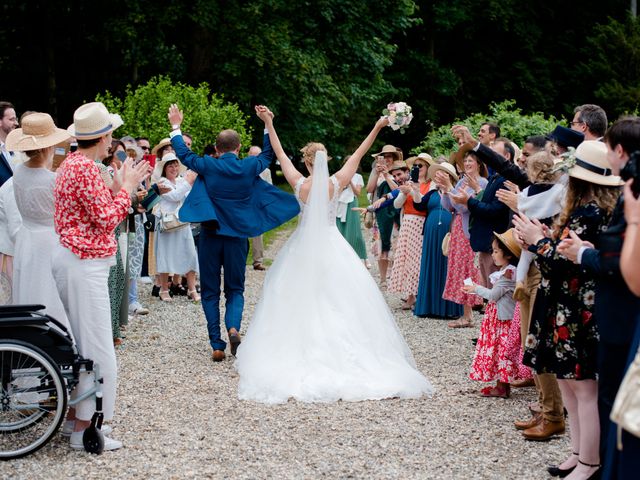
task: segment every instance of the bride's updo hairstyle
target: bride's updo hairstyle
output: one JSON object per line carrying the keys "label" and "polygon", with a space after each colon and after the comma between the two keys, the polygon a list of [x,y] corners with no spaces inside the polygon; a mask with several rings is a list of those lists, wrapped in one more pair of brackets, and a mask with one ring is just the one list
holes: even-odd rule
{"label": "bride's updo hairstyle", "polygon": [[326,148],[323,144],[315,142],[310,142],[305,145],[301,150],[303,162],[309,166],[313,166],[315,160],[316,152],[321,151],[327,152]]}

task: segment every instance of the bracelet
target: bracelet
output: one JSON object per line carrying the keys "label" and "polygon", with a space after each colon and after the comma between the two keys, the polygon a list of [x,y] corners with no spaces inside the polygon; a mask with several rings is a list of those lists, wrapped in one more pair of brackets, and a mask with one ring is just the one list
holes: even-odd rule
{"label": "bracelet", "polygon": [[635,221],[631,222],[627,222],[627,226],[638,226],[640,223],[640,221]]}

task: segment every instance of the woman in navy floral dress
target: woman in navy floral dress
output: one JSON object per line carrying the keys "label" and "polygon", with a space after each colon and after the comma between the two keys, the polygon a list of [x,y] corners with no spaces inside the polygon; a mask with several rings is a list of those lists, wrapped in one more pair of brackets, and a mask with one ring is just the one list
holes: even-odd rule
{"label": "woman in navy floral dress", "polygon": [[585,141],[575,151],[575,155],[567,161],[569,178],[564,208],[548,235],[539,222],[533,222],[521,215],[513,219],[522,242],[537,254],[536,261],[542,274],[542,279],[537,295],[525,348],[523,363],[533,368],[536,373],[556,373],[571,430],[572,455],[557,467],[563,476],[571,474],[574,478],[588,478],[599,469],[599,429],[596,376],[598,336],[596,322],[592,315],[595,296],[595,279],[594,275],[561,255],[556,248],[571,231],[597,247],[598,236],[606,227],[619,194],[620,178],[612,175],[604,142]]}

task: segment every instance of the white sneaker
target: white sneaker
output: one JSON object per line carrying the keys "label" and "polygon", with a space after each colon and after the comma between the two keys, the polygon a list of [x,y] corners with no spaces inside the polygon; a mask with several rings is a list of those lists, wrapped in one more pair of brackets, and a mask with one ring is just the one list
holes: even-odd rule
{"label": "white sneaker", "polygon": [[[73,432],[70,437],[70,445],[72,449],[79,450],[84,450],[83,437],[84,430],[83,432]],[[113,439],[105,435],[104,436],[104,451],[116,450],[123,447],[122,442]]]}
{"label": "white sneaker", "polygon": [[129,314],[134,315],[145,315],[149,314],[149,310],[141,305],[139,302],[134,302],[129,305]]}
{"label": "white sneaker", "polygon": [[[61,435],[65,437],[69,437],[72,435],[75,425],[75,421],[66,420],[63,425],[61,431]],[[109,435],[114,430],[111,426],[107,424],[102,424],[101,430],[104,435]]]}

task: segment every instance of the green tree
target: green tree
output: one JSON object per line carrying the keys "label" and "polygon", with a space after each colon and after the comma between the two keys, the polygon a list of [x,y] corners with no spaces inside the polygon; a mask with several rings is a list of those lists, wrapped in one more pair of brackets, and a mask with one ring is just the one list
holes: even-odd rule
{"label": "green tree", "polygon": [[594,36],[588,40],[593,49],[594,54],[584,66],[586,78],[598,79],[597,88],[595,94],[599,104],[609,112],[623,113],[637,111],[640,107],[640,19],[629,15],[623,22],[610,18],[608,23],[596,27]]}
{"label": "green tree", "polygon": [[121,99],[108,91],[97,96],[95,100],[102,101],[112,111],[120,114],[125,122],[122,131],[133,136],[147,136],[154,145],[168,135],[170,127],[167,118],[168,107],[173,103],[177,103],[185,114],[182,130],[193,135],[193,149],[200,152],[207,143],[214,143],[217,133],[224,129],[234,129],[240,134],[243,147],[248,148],[251,139],[250,132],[246,126],[247,118],[239,109],[237,105],[226,102],[222,97],[211,93],[209,86],[205,82],[195,87],[178,82],[174,84],[168,77],[153,77],[147,83],[136,88],[129,86]]}
{"label": "green tree", "polygon": [[466,125],[473,134],[479,131],[482,124],[486,122],[493,122],[499,125],[501,130],[501,136],[508,138],[520,146],[528,136],[550,133],[556,125],[567,123],[563,121],[559,122],[554,116],[546,116],[541,113],[523,114],[520,108],[517,108],[514,100],[506,100],[498,103],[492,103],[489,107],[489,113],[475,113],[470,116],[439,127],[428,134],[422,143],[414,149],[414,153],[427,152],[434,156],[442,155],[447,156],[453,151],[457,149],[457,144],[451,133],[451,126],[456,125]]}

